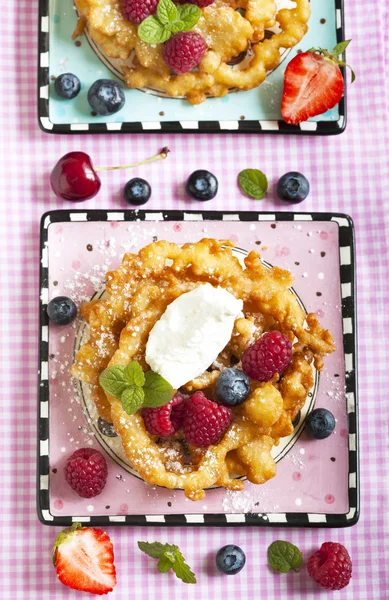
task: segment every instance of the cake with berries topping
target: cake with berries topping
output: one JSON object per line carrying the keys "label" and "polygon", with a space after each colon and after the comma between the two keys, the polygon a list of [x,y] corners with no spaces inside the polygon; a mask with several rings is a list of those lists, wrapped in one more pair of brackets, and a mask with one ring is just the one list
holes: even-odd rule
{"label": "cake with berries topping", "polygon": [[80,35],[86,27],[89,38],[108,59],[118,59],[124,80],[130,88],[147,89],[166,96],[187,98],[192,104],[199,104],[209,97],[222,97],[231,91],[248,90],[259,86],[270,72],[279,65],[283,51],[293,47],[305,36],[310,15],[310,0],[296,0],[295,7],[291,8],[289,2],[267,0],[74,0],[80,18],[73,37]]}
{"label": "cake with berries topping", "polygon": [[260,484],[275,476],[277,468],[270,452],[279,439],[293,433],[293,420],[304,405],[314,380],[314,369],[322,370],[324,356],[335,350],[331,333],[322,328],[315,314],[306,315],[290,289],[294,277],[287,271],[265,265],[255,251],[249,252],[242,265],[233,253],[231,242],[204,238],[199,242],[180,246],[164,241],[154,242],[136,254],[126,254],[119,269],[107,274],[106,295],[100,300],[84,304],[80,313],[90,324],[90,340],[81,346],[72,369],[73,376],[88,383],[101,416],[109,420],[121,438],[124,451],[130,464],[148,484],[184,490],[187,497],[193,500],[202,499],[205,489],[215,485],[235,490],[243,489],[243,476],[253,483]]}

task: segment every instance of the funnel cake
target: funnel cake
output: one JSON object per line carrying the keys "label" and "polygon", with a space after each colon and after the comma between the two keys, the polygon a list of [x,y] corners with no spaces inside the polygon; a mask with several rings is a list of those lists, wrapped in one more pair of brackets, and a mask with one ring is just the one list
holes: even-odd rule
{"label": "funnel cake", "polygon": [[[201,18],[192,30],[202,36],[206,43],[207,50],[197,69],[180,75],[173,74],[163,58],[163,44],[148,44],[139,38],[136,25],[124,18],[120,0],[75,0],[80,20],[73,37],[80,35],[86,25],[90,37],[107,57],[119,60],[119,67],[129,88],[153,90],[171,97],[186,97],[191,104],[200,104],[208,97],[222,97],[231,91],[253,89],[264,81],[268,73],[280,64],[282,50],[292,48],[301,41],[308,29],[307,23],[310,16],[310,0],[298,0],[278,3],[273,0],[217,0],[208,7],[201,9]],[[286,4],[288,8],[278,9],[279,4]],[[242,53],[246,56],[241,63]]]}
{"label": "funnel cake", "polygon": [[[236,476],[244,476],[253,483],[262,483],[275,476],[276,466],[270,452],[280,438],[292,434],[292,421],[303,406],[314,381],[313,369],[322,370],[324,357],[335,350],[331,333],[322,328],[315,314],[306,315],[290,290],[294,278],[290,273],[277,267],[267,268],[256,251],[249,252],[242,266],[232,251],[233,243],[224,240],[205,239],[181,246],[165,241],[157,241],[140,250],[139,254],[126,254],[117,270],[107,273],[106,298],[84,304],[80,312],[90,325],[90,338],[77,353],[71,374],[89,384],[100,416],[113,424],[121,439],[125,453],[131,465],[148,484],[183,489],[187,497],[193,500],[203,499],[206,488],[216,485],[240,491],[245,483]],[[147,432],[140,412],[130,415],[125,412],[120,401],[103,392],[99,384],[99,376],[107,366],[126,365],[132,361],[138,361],[145,372],[150,369],[145,360],[145,350],[150,331],[171,303],[180,296],[207,282],[216,287],[220,286],[243,302],[243,315],[236,318],[230,341],[206,372],[183,385],[180,391],[187,395],[201,389],[208,399],[216,401],[215,384],[222,369],[233,365],[239,368],[243,351],[265,332],[276,329],[286,335],[293,344],[291,361],[281,378],[276,374],[269,382],[250,381],[251,391],[247,401],[232,409],[234,418],[219,443],[204,448],[188,447],[181,430],[169,438],[161,440]]]}

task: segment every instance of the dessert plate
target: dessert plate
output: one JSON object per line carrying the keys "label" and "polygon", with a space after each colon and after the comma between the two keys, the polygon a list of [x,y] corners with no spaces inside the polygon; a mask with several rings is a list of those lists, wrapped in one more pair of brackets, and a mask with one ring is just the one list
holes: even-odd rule
{"label": "dessert plate", "polygon": [[[356,360],[356,328],[353,224],[347,215],[320,213],[287,213],[163,211],[92,211],[52,211],[42,216],[41,236],[40,352],[39,363],[38,517],[44,524],[63,525],[78,521],[96,524],[240,525],[345,526],[355,524],[359,516]],[[233,492],[220,488],[208,489],[204,501],[189,502],[182,491],[147,486],[128,464],[112,426],[98,418],[88,396],[88,386],[74,383],[69,374],[74,354],[87,334],[85,324],[77,320],[69,326],[60,327],[49,324],[46,312],[47,301],[58,295],[70,296],[77,304],[104,293],[105,273],[119,264],[125,252],[135,252],[158,238],[180,243],[199,240],[203,237],[230,238],[236,245],[235,254],[242,259],[249,250],[258,250],[267,266],[275,265],[288,269],[296,276],[293,292],[307,312],[317,312],[321,321],[334,335],[337,351],[326,358],[324,370],[319,374],[293,434],[276,447],[273,454],[277,464],[277,476],[262,486],[245,482],[244,492]],[[63,475],[64,461],[76,449],[90,446],[103,450],[110,466],[107,484],[100,496],[89,500],[80,498],[68,486]],[[304,432],[304,418],[314,406],[328,407],[336,417],[335,433],[323,441],[309,439]]]}
{"label": "dessert plate", "polygon": [[[270,73],[262,85],[252,90],[232,92],[223,98],[209,98],[200,105],[194,106],[184,99],[167,97],[151,89],[143,90],[125,89],[126,103],[123,109],[110,117],[93,116],[87,100],[87,90],[96,79],[105,78],[121,80],[122,76],[119,65],[104,55],[85,34],[75,41],[71,39],[78,18],[72,0],[40,0],[39,36],[38,99],[39,124],[44,131],[55,133],[105,133],[120,132],[124,133],[159,132],[186,133],[255,132],[313,134],[322,135],[342,133],[346,124],[346,112],[345,97],[334,109],[297,126],[288,125],[281,119],[280,108],[284,70],[296,52],[313,47],[332,48],[344,38],[343,0],[311,0],[312,13],[309,23],[309,30],[301,42],[290,51],[283,51],[280,65]],[[73,100],[63,100],[55,94],[53,81],[60,73],[73,72],[80,78],[82,85],[81,93]],[[276,0],[280,7],[294,6],[291,0]]]}

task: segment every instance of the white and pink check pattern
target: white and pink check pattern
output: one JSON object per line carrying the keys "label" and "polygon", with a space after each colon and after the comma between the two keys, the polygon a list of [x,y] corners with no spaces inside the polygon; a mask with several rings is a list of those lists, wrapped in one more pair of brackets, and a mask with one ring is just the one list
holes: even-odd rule
{"label": "white and pink check pattern", "polygon": [[[147,528],[109,528],[115,546],[118,583],[112,599],[193,599],[202,598],[243,600],[255,598],[322,600],[325,596],[308,577],[305,569],[288,575],[271,574],[266,565],[266,549],[273,539],[288,539],[300,547],[306,557],[326,539],[345,543],[353,558],[354,574],[351,585],[336,595],[337,600],[389,599],[388,388],[389,349],[386,337],[389,327],[387,302],[389,265],[388,252],[389,129],[387,120],[389,75],[385,53],[389,44],[388,3],[375,0],[345,0],[347,37],[354,38],[347,57],[357,73],[357,80],[348,90],[349,123],[345,133],[339,137],[327,138],[215,135],[158,135],[62,137],[42,133],[37,125],[36,86],[38,0],[1,3],[0,99],[1,243],[0,275],[3,290],[1,305],[1,350],[2,416],[0,420],[2,475],[0,490],[1,523],[1,599],[46,600],[82,597],[57,583],[49,553],[57,530],[42,526],[37,519],[35,505],[35,473],[38,319],[39,218],[45,210],[70,207],[54,197],[49,184],[49,173],[55,161],[67,151],[81,149],[89,153],[97,166],[132,162],[151,155],[167,144],[172,152],[167,160],[136,171],[151,182],[154,192],[148,208],[196,209],[199,205],[184,198],[184,181],[195,168],[207,167],[219,177],[220,193],[207,207],[228,210],[286,210],[275,197],[274,185],[280,175],[291,169],[302,170],[311,182],[311,193],[303,208],[309,211],[334,211],[350,213],[356,223],[359,329],[359,371],[361,478],[361,519],[352,529],[330,530]],[[157,574],[155,562],[137,552],[136,541],[156,539],[178,544],[199,578],[197,586],[185,586],[169,575]],[[259,167],[267,174],[272,187],[265,201],[257,203],[241,196],[236,185],[236,174],[245,167]],[[221,577],[214,572],[214,554],[222,545],[232,542],[240,545],[247,553],[247,567],[236,577]],[[87,208],[125,208],[120,191],[127,177],[125,172],[104,173],[102,192],[87,204]]]}

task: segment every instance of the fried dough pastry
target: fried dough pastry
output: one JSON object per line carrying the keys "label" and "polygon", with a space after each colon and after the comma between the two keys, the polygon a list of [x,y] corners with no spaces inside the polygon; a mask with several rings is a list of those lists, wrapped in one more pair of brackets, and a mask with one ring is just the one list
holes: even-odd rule
{"label": "fried dough pastry", "polygon": [[[192,30],[203,36],[207,46],[207,50],[198,68],[191,72],[179,75],[172,73],[162,57],[162,45],[151,45],[141,41],[137,34],[137,26],[125,19],[121,10],[121,0],[75,0],[81,24],[75,30],[74,37],[81,34],[86,25],[90,37],[108,57],[122,61],[121,68],[125,81],[130,88],[151,89],[171,97],[185,97],[193,104],[199,104],[209,97],[221,97],[232,91],[253,89],[261,84],[269,72],[277,67],[281,59],[281,50],[291,48],[301,41],[308,29],[307,25],[310,15],[310,0],[294,0],[295,7],[279,9],[275,0],[217,0],[211,5],[201,10],[201,18]],[[236,64],[242,52],[247,52],[244,62]],[[271,37],[264,35],[272,27]]]}
{"label": "fried dough pastry", "polygon": [[[250,252],[242,265],[232,252],[233,243],[224,240],[204,239],[198,242],[181,246],[165,241],[157,241],[140,250],[138,254],[126,254],[120,267],[107,274],[106,298],[83,305],[81,315],[89,322],[90,338],[78,351],[72,370],[73,376],[89,384],[100,416],[112,422],[121,439],[125,453],[131,465],[148,484],[183,489],[187,497],[193,500],[203,499],[205,489],[215,484],[234,490],[242,489],[244,483],[236,476],[246,476],[252,483],[263,483],[275,475],[277,467],[270,453],[273,445],[293,431],[292,421],[305,402],[313,383],[313,363],[321,370],[324,355],[334,351],[332,335],[322,328],[314,314],[306,316],[290,289],[293,279],[290,273],[277,267],[269,268],[263,264],[257,252]],[[180,444],[184,444],[183,434],[179,432],[170,440],[161,441],[148,434],[140,413],[130,415],[125,412],[120,401],[103,392],[97,380],[106,366],[125,365],[134,360],[138,361],[144,370],[150,370],[144,358],[149,334],[155,323],[175,299],[205,282],[222,287],[243,301],[243,316],[236,319],[230,341],[207,371],[183,387],[185,393],[201,389],[209,399],[215,399],[215,384],[221,369],[239,363],[244,350],[267,330],[277,329],[288,335],[293,342],[293,354],[290,364],[281,379],[276,375],[270,383],[251,382],[251,394],[243,404],[233,409],[233,421],[218,444],[202,448],[189,447],[190,463],[186,463]]]}

